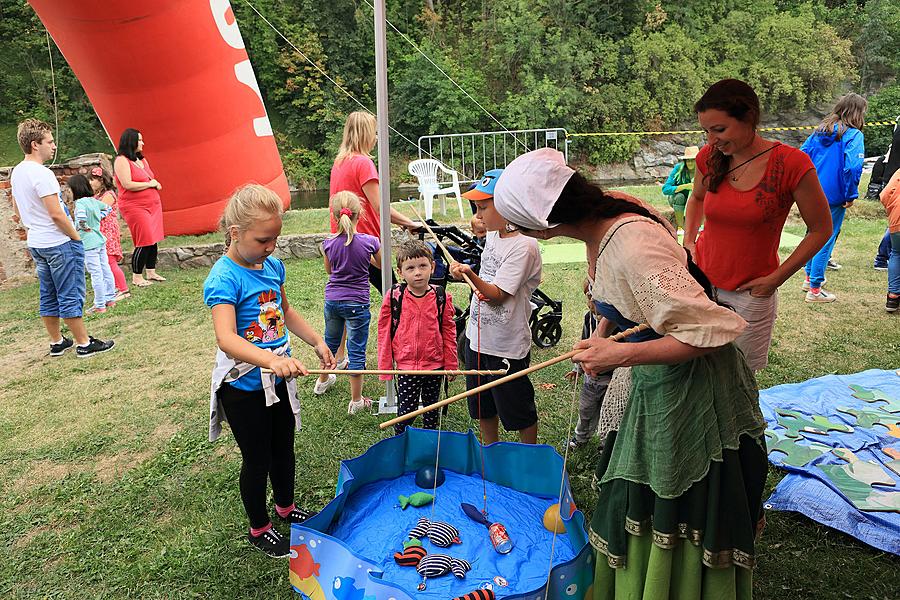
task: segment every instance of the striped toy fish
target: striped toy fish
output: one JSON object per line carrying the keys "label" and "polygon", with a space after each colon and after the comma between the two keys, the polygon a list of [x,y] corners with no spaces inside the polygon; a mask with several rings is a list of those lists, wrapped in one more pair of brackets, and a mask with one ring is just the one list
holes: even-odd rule
{"label": "striped toy fish", "polygon": [[401,566],[410,566],[414,567],[418,565],[422,559],[427,554],[427,550],[421,546],[412,546],[404,549],[402,553],[398,552],[394,554],[395,561]]}
{"label": "striped toy fish", "polygon": [[452,600],[495,600],[494,592],[490,589],[479,589],[474,591],[458,597],[457,597]]}
{"label": "striped toy fish", "polygon": [[461,543],[458,530],[450,524],[439,521],[431,521],[424,517],[419,519],[415,528],[408,535],[409,539],[426,537],[436,546],[444,548]]}
{"label": "striped toy fish", "polygon": [[470,563],[465,560],[441,554],[428,554],[421,560],[416,568],[417,572],[424,577],[436,577],[451,572],[458,578],[462,579],[471,568]]}

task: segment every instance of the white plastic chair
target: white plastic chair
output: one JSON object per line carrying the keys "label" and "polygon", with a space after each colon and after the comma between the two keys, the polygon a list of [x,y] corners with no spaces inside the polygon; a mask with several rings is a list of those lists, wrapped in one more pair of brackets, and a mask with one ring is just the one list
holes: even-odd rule
{"label": "white plastic chair", "polygon": [[[465,217],[463,209],[459,180],[457,172],[444,166],[440,161],[433,159],[419,159],[409,163],[408,172],[417,178],[419,185],[418,189],[424,204],[426,219],[431,219],[433,212],[433,201],[436,196],[440,196],[442,214],[446,214],[446,195],[455,195],[461,219]],[[451,182],[438,183],[438,171],[451,176]]]}

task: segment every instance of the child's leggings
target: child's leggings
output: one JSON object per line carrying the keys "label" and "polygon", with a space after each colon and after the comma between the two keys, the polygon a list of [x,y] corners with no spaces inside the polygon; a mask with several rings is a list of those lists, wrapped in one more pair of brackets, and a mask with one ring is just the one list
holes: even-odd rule
{"label": "child's leggings", "polygon": [[114,278],[107,261],[106,256],[105,245],[95,249],[85,250],[85,268],[90,276],[94,297],[93,307],[99,309],[105,309],[107,302],[111,302],[115,296],[115,287]]}
{"label": "child's leggings", "polygon": [[218,391],[218,397],[241,453],[242,463],[239,482],[242,500],[252,528],[262,528],[270,523],[266,500],[267,479],[271,480],[275,504],[280,507],[289,507],[293,504],[295,471],[294,442],[295,421],[288,398],[286,385],[283,381],[274,388],[280,401],[267,408],[263,390],[247,391],[237,389],[224,382]]}
{"label": "child's leggings", "polygon": [[125,275],[118,263],[118,261],[122,257],[107,254],[107,258],[115,283],[115,289],[121,292],[128,292],[128,287]]}
{"label": "child's leggings", "polygon": [[[438,375],[398,375],[396,378],[397,384],[398,408],[398,416],[405,415],[419,408],[420,398],[422,406],[429,406],[438,401],[440,393],[440,387],[443,376]],[[429,429],[437,429],[440,410],[436,409],[423,414],[424,428]],[[395,424],[395,434],[402,434],[406,427],[415,423],[414,419]]]}

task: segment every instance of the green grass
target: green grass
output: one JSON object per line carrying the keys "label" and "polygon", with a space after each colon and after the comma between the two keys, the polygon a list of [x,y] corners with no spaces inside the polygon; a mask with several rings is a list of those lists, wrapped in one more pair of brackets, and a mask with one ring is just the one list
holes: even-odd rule
{"label": "green grass", "polygon": [[[117,349],[88,361],[46,358],[46,337],[36,313],[38,291],[35,284],[0,291],[0,539],[0,598],[121,598],[292,598],[285,564],[252,551],[243,539],[246,525],[237,486],[240,456],[229,433],[213,444],[207,442],[209,376],[215,345],[208,312],[200,299],[205,270],[166,272],[170,282],[134,291],[134,296],[109,313],[87,320],[91,335],[116,338]],[[833,373],[852,373],[871,368],[897,368],[900,354],[899,319],[884,312],[885,274],[871,269],[871,261],[886,222],[849,215],[834,256],[845,269],[828,273],[829,287],[840,299],[832,305],[805,305],[798,274],[783,286],[770,366],[758,376],[761,388]],[[898,559],[796,515],[774,512],[759,549],[760,563],[755,575],[756,598],[880,599],[895,598]],[[347,384],[343,379],[326,396],[313,397],[310,380],[301,382],[305,429],[297,437],[297,500],[318,509],[333,497],[340,460],[355,456],[386,435],[376,427],[382,418],[369,415],[346,416]],[[583,265],[547,265],[541,289],[564,302],[564,338],[556,348],[534,352],[533,361],[545,360],[571,347],[581,329]],[[541,442],[564,448],[572,394],[563,377],[568,366],[561,364],[536,373]],[[293,305],[321,331],[323,275],[320,261],[288,261],[287,292]],[[587,448],[570,456],[568,470],[578,506],[589,515],[597,499],[589,486],[595,457]],[[446,427],[458,431],[472,426],[462,404],[453,405]],[[366,395],[377,396],[382,388],[373,379],[366,382]],[[455,284],[449,291],[464,304],[465,289]],[[780,480],[781,471],[770,469],[769,490]],[[298,343],[296,353],[308,362],[312,352]],[[802,226],[790,225],[791,232],[802,234]],[[451,392],[462,390],[462,382],[454,382]],[[299,215],[313,223],[316,215]]]}

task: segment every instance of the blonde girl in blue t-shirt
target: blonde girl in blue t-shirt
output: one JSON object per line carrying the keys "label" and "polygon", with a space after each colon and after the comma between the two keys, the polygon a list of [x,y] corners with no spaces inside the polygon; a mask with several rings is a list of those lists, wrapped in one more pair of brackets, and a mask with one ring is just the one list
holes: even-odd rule
{"label": "blonde girl in blue t-shirt", "polygon": [[221,420],[227,420],[241,452],[240,493],[250,524],[249,541],[253,546],[274,557],[284,557],[289,555],[289,539],[273,528],[266,503],[267,480],[271,480],[276,514],[287,522],[301,522],[311,515],[294,504],[295,461],[293,448],[294,428],[299,429],[300,419],[295,377],[308,374],[306,367],[290,354],[289,330],[314,348],[323,368],[335,368],[334,359],[323,339],[289,303],[284,291],[285,267],[281,260],[272,257],[282,226],[282,204],[278,196],[263,186],[251,184],[237,190],[227,204],[222,220],[226,235],[227,252],[213,266],[204,284],[204,301],[211,309],[218,350],[211,388],[210,411],[210,441],[214,440],[221,431]]}

